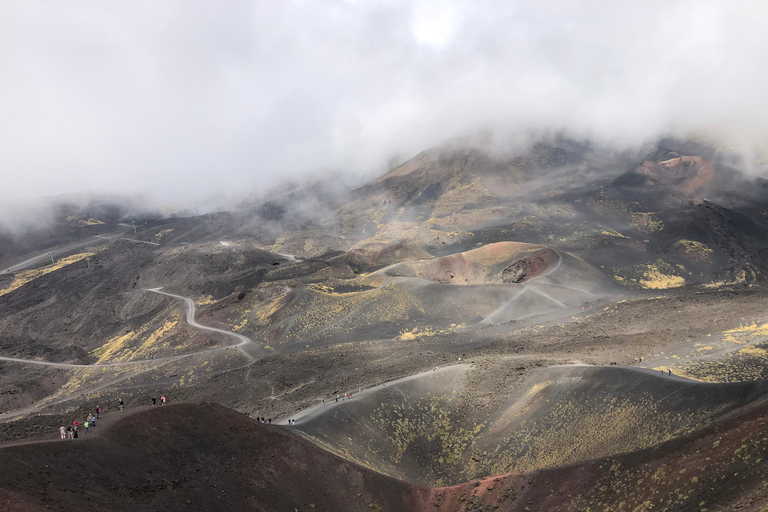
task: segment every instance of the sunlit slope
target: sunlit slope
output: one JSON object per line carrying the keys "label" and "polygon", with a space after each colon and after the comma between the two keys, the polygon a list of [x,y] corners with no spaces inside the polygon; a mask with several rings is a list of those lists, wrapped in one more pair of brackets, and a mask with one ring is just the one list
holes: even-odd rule
{"label": "sunlit slope", "polygon": [[435,259],[395,264],[370,275],[346,280],[332,280],[295,289],[279,297],[267,300],[247,312],[241,325],[245,332],[252,332],[275,351],[324,344],[371,339],[394,338],[413,339],[491,323],[498,323],[553,313],[568,313],[585,302],[600,300],[610,292],[608,281],[595,269],[573,256],[542,246],[512,242],[503,242],[470,251]]}
{"label": "sunlit slope", "polygon": [[449,255],[499,241],[519,240],[553,247],[575,255],[601,269],[618,284],[633,290],[661,290],[704,285],[712,287],[755,282],[768,271],[764,258],[768,244],[768,220],[764,206],[768,191],[768,183],[730,167],[732,162],[707,145],[685,140],[660,140],[646,151],[621,154],[583,142],[559,138],[543,140],[517,152],[498,153],[476,141],[458,141],[425,151],[351,194],[354,198],[339,210],[334,228],[349,240],[354,240],[354,249],[372,252],[390,246],[404,245],[423,249],[433,256]]}
{"label": "sunlit slope", "polygon": [[467,366],[457,366],[384,388],[375,394],[328,407],[326,412],[307,419],[295,427],[302,435],[344,457],[402,479],[425,485],[449,485],[473,478],[514,471],[533,471],[646,448],[684,435],[766,395],[768,388],[766,383],[706,384],[624,368],[576,366],[551,367],[537,372],[507,399],[502,392],[493,413],[483,415],[475,402],[477,396],[464,388],[471,371]]}

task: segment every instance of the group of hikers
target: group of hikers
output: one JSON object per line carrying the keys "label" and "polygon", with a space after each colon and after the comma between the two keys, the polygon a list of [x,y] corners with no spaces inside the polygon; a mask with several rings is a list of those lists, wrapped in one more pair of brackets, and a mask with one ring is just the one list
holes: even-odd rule
{"label": "group of hikers", "polygon": [[[80,423],[76,418],[72,425],[68,427],[60,426],[60,435],[62,440],[78,438],[79,433]],[[86,417],[82,424],[85,434],[89,433],[89,428],[95,428],[96,423],[100,416],[101,410],[100,406],[95,407],[94,414],[86,414]]]}
{"label": "group of hikers", "polygon": [[[122,412],[124,407],[124,402],[121,397],[118,401],[118,405],[120,412]],[[163,395],[160,397],[161,405],[165,405],[167,401],[166,397]],[[157,399],[156,397],[150,397],[152,404],[150,405],[154,406],[156,405]]]}
{"label": "group of hikers", "polygon": [[[76,418],[71,427],[60,426],[59,431],[62,440],[69,439],[75,439],[79,437],[79,429],[81,424]],[[98,419],[102,410],[100,406],[97,406],[94,411],[95,414],[87,414],[85,419],[82,423],[83,430],[85,434],[89,433],[89,429],[95,427]],[[125,403],[122,398],[119,398],[117,403],[120,412],[123,412]],[[167,399],[164,395],[160,397],[161,406],[167,404]],[[156,397],[151,397],[152,406],[155,406],[157,401]],[[264,418],[261,418],[263,423]]]}

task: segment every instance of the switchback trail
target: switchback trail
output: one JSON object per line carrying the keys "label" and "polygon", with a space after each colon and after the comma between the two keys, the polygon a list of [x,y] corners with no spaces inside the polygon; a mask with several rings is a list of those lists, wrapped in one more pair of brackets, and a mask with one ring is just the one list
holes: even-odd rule
{"label": "switchback trail", "polygon": [[210,353],[234,347],[248,359],[249,363],[257,362],[257,358],[244,349],[244,345],[253,344],[252,340],[244,335],[221,329],[207,326],[197,323],[195,319],[196,307],[192,299],[162,291],[160,287],[146,290],[148,291],[172,297],[183,301],[186,307],[186,322],[193,328],[215,332],[235,338],[240,342],[236,345],[177,355],[150,359],[136,360],[124,362],[96,364],[91,365],[87,364],[64,363],[0,356],[0,361],[5,361],[26,364],[33,364],[65,368],[89,368],[125,366],[156,362],[171,361],[202,354]]}
{"label": "switchback trail", "polygon": [[217,328],[205,326],[198,323],[195,320],[196,306],[193,300],[189,298],[161,291],[163,289],[161,288],[146,289],[148,291],[172,297],[180,300],[184,302],[186,306],[186,322],[191,326],[198,329],[215,332],[236,338],[240,342],[233,346],[239,351],[251,362],[256,362],[258,359],[244,349],[244,346],[254,343],[251,339],[241,334]]}

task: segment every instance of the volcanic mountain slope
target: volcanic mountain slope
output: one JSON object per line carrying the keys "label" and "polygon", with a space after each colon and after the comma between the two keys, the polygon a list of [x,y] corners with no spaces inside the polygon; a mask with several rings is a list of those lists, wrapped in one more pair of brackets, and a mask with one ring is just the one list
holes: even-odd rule
{"label": "volcanic mountain slope", "polygon": [[451,487],[427,489],[389,478],[338,458],[292,435],[282,428],[260,424],[231,410],[213,404],[181,404],[128,415],[112,427],[102,427],[76,441],[59,441],[3,447],[0,462],[0,505],[7,511],[66,510],[161,510],[338,511],[424,512],[431,509],[451,512],[486,511],[566,511],[701,510],[720,511],[740,509],[756,512],[768,503],[766,442],[768,409],[764,402],[744,412],[656,448],[610,458],[598,459],[557,469],[492,476]]}
{"label": "volcanic mountain slope", "polygon": [[[669,289],[699,282],[712,287],[755,280],[762,276],[764,227],[755,211],[761,188],[757,186],[739,204],[723,194],[722,207],[710,201],[689,206],[675,176],[695,179],[695,194],[703,194],[721,177],[739,175],[698,146],[652,151],[642,161],[666,162],[697,151],[703,156],[653,167],[655,175],[671,169],[674,179],[629,184],[617,178],[644,166],[626,155],[604,154],[593,147],[568,141],[548,141],[514,157],[456,145],[424,153],[356,193],[356,198],[341,209],[336,222],[303,226],[240,213],[139,222],[139,234],[103,232],[97,246],[56,254],[57,264],[0,276],[0,334],[4,356],[76,363],[156,361],[129,369],[72,369],[50,372],[4,362],[4,385],[0,400],[4,410],[21,411],[53,391],[56,399],[39,402],[45,408],[69,398],[78,400],[91,389],[103,393],[120,384],[129,389],[176,386],[210,382],[226,371],[238,372],[250,362],[241,352],[216,352],[213,360],[197,354],[179,362],[166,359],[234,344],[232,338],[187,327],[182,302],[144,291],[156,286],[198,302],[200,323],[238,332],[256,341],[247,347],[253,357],[272,357],[283,352],[309,351],[344,343],[423,343],[432,336],[443,351],[453,350],[447,341],[474,332],[466,347],[504,338],[511,326],[566,319],[574,312],[623,297],[609,282],[631,289]],[[332,245],[337,251],[298,263],[273,252],[300,240],[289,235],[300,231],[317,242],[301,245],[309,256]],[[45,386],[21,389],[12,383],[32,380],[43,375]],[[257,395],[272,392],[267,384],[275,378],[260,376]],[[705,183],[704,166],[710,160],[715,177]],[[464,215],[457,228],[440,220]],[[745,189],[749,182],[735,180],[728,190]],[[488,203],[501,217],[485,217]],[[25,256],[3,260],[12,265]],[[737,316],[728,328],[741,326]],[[370,215],[372,224],[358,222]]]}
{"label": "volcanic mountain slope", "polygon": [[[632,154],[614,153],[595,146],[557,138],[537,143],[524,151],[508,153],[465,142],[450,144],[424,152],[371,183],[353,192],[354,199],[340,209],[335,230],[355,243],[353,253],[363,269],[377,261],[375,255],[395,245],[442,256],[499,241],[510,240],[549,245],[581,257],[624,286],[635,289],[667,289],[693,283],[752,282],[767,271],[763,255],[768,247],[768,231],[763,207],[768,197],[768,182],[745,175],[727,165],[731,160],[709,147],[684,141],[661,140],[655,149]],[[274,245],[297,247],[288,235]],[[299,254],[314,255],[311,243]]]}
{"label": "volcanic mountain slope", "polygon": [[334,402],[315,409],[305,417],[299,417],[295,430],[314,442],[349,460],[415,484],[434,486],[457,484],[462,481],[495,474],[545,469],[647,448],[686,434],[765,397],[768,393],[768,383],[705,384],[638,369],[584,366],[555,366],[538,370],[520,386],[498,389],[489,397],[482,392],[482,383],[493,377],[481,374],[503,371],[504,367],[518,364],[513,357],[495,367],[483,370],[460,365],[434,371],[366,393],[340,404]]}
{"label": "volcanic mountain slope", "polygon": [[[51,244],[56,264],[37,259],[30,268],[3,271],[40,253],[42,234],[17,243],[0,258],[0,356],[26,360],[0,362],[0,404],[4,420],[34,413],[60,414],[74,408],[115,403],[119,395],[130,403],[145,403],[158,390],[177,398],[207,397],[251,414],[289,414],[346,389],[384,382],[452,361],[461,353],[496,357],[523,353],[534,362],[631,362],[640,347],[652,347],[655,367],[671,367],[692,377],[723,381],[732,374],[715,371],[722,359],[738,352],[740,381],[757,378],[767,358],[758,338],[741,347],[736,343],[711,344],[696,337],[765,324],[766,297],[759,286],[745,290],[736,286],[759,283],[765,267],[764,186],[728,167],[724,157],[700,145],[668,141],[642,154],[615,154],[573,141],[551,139],[511,155],[470,144],[454,144],[427,151],[359,190],[334,214],[325,210],[313,220],[277,200],[266,208],[185,218],[139,219],[137,235],[126,218],[77,215]],[[160,287],[196,303],[198,323],[254,340],[234,350],[235,336],[189,327],[183,300],[146,291]],[[52,419],[27,417],[6,429],[14,438]],[[611,322],[603,307],[628,295],[633,298]],[[688,344],[689,360],[669,359],[669,345]],[[691,305],[690,317],[669,315],[657,308],[677,308],[676,300]],[[38,360],[89,365],[84,367],[32,367]],[[692,360],[706,365],[693,372]]]}
{"label": "volcanic mountain slope", "polygon": [[481,248],[440,258],[395,264],[366,276],[343,279],[330,279],[301,288],[294,286],[290,292],[265,302],[246,302],[242,333],[252,333],[277,352],[304,346],[351,341],[413,336],[415,331],[437,333],[549,314],[568,315],[585,302],[605,300],[618,290],[596,269],[575,257],[543,246],[510,242],[502,242]]}

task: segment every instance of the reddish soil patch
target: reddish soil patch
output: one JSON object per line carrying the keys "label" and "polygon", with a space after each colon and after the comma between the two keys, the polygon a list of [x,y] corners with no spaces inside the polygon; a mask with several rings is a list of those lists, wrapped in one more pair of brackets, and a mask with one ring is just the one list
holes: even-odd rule
{"label": "reddish soil patch", "polygon": [[521,283],[542,275],[557,264],[559,257],[556,252],[543,246],[516,242],[498,242],[478,249],[425,261],[417,261],[407,262],[390,267],[385,271],[388,276],[416,277],[433,281],[443,284],[467,285],[495,283]]}
{"label": "reddish soil patch", "polygon": [[693,156],[683,156],[660,162],[645,161],[635,172],[640,175],[645,177],[648,184],[655,182],[662,183],[687,196],[693,196],[714,177],[715,171],[712,161],[706,158]]}
{"label": "reddish soil patch", "polygon": [[497,510],[506,511],[530,510],[543,511],[629,511],[674,510],[700,511],[761,510],[768,502],[768,489],[765,482],[768,477],[768,402],[762,402],[708,428],[646,450],[538,472],[499,475],[446,488],[433,489],[429,501],[440,510],[453,512]]}

